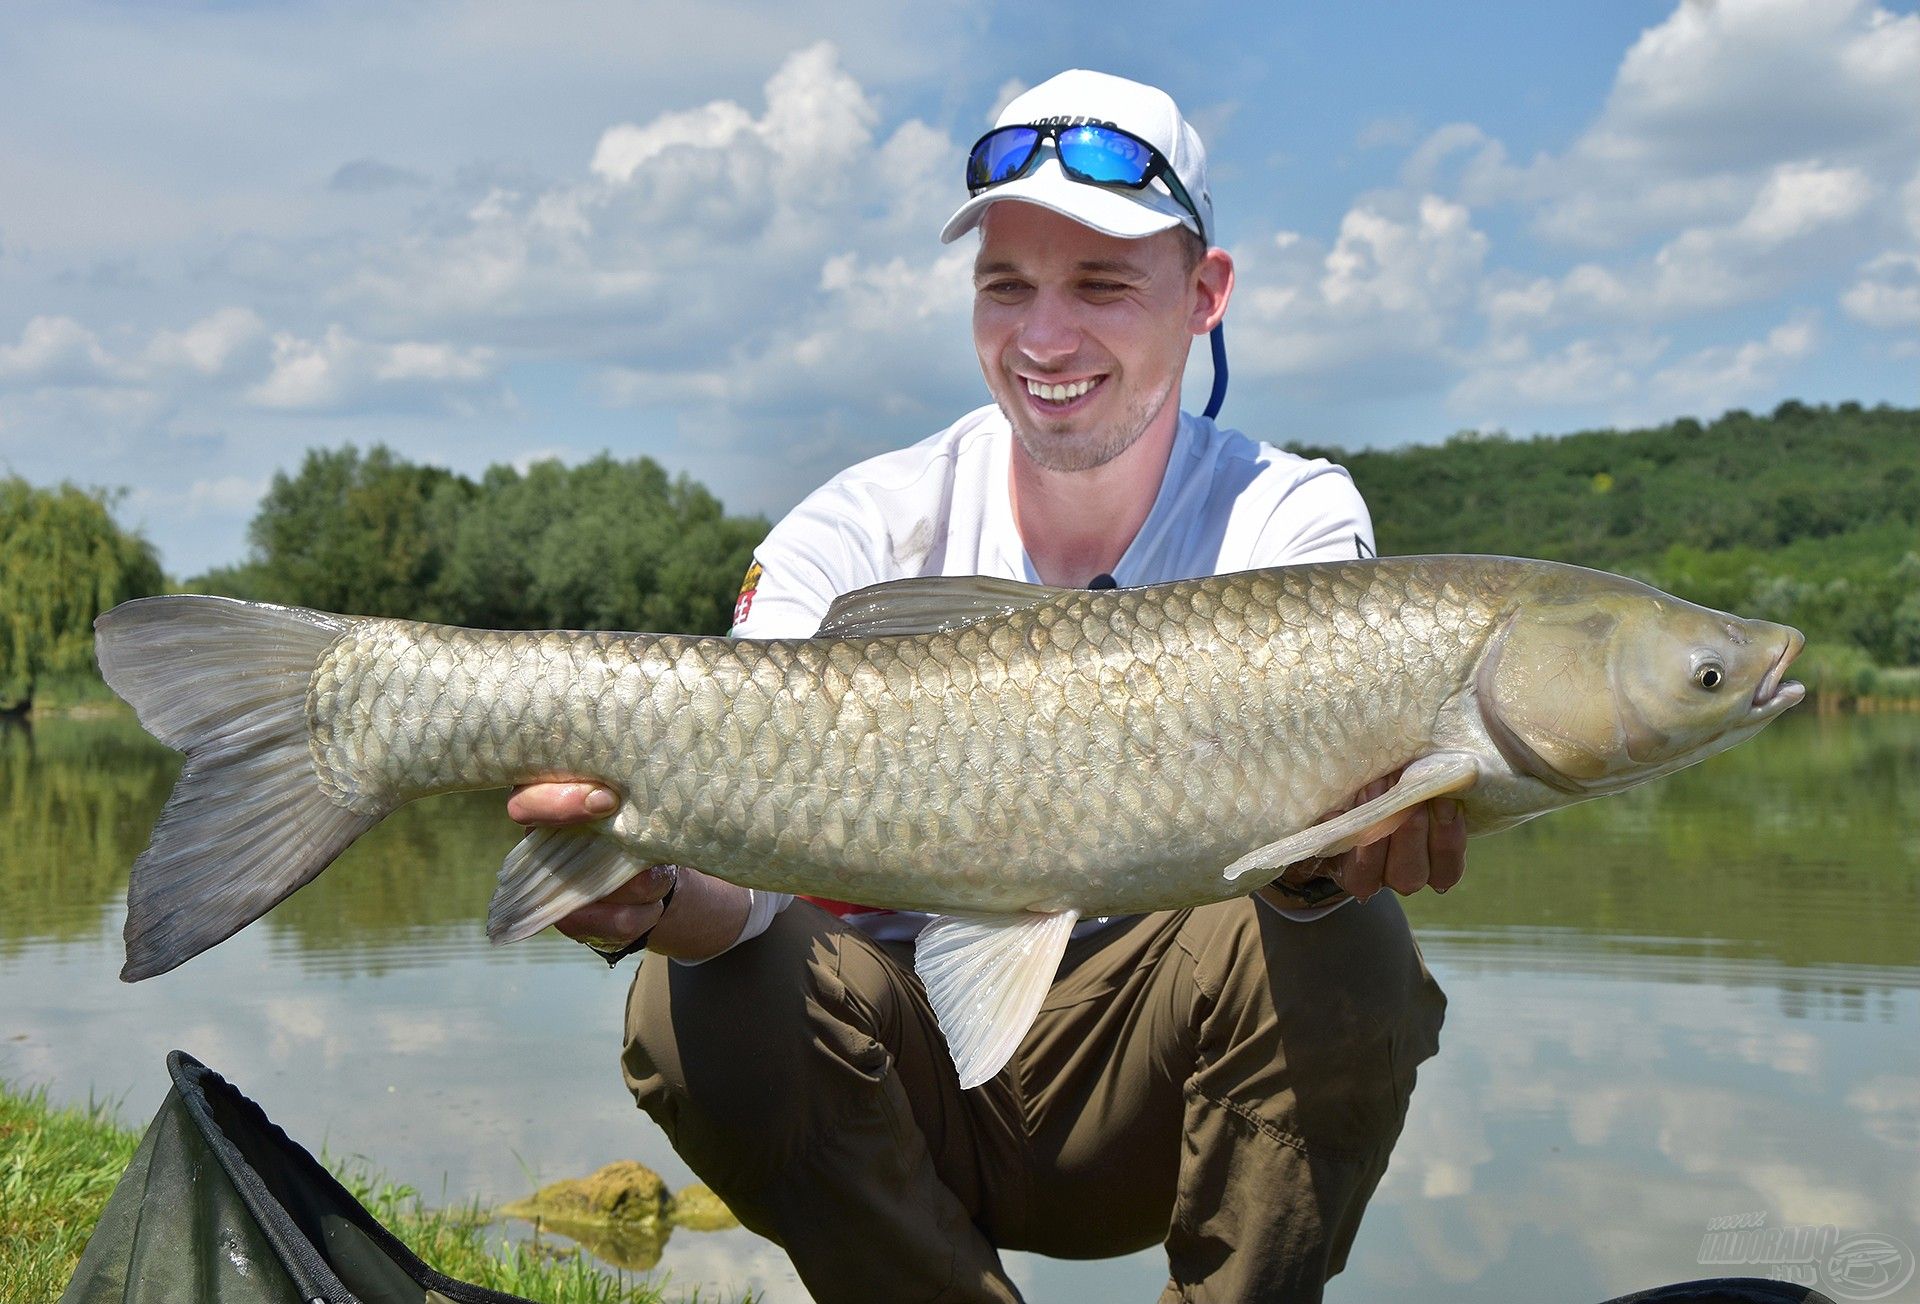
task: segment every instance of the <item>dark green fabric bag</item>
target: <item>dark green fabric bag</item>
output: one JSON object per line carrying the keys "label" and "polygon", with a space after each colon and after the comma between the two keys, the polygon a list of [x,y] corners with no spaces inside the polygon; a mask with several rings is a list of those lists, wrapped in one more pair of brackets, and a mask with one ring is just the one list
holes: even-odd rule
{"label": "dark green fabric bag", "polygon": [[61,1304],[154,1304],[203,1301],[217,1304],[524,1304],[530,1301],[448,1278],[424,1264],[345,1190],[326,1170],[221,1076],[177,1050],[166,1060],[173,1086],[112,1195],[63,1296]]}

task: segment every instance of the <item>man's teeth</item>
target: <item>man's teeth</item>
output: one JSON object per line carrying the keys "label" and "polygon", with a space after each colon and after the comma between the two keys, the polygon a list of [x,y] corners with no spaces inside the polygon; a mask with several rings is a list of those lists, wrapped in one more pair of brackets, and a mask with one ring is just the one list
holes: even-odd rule
{"label": "man's teeth", "polygon": [[1098,382],[1098,378],[1092,378],[1068,384],[1045,384],[1031,379],[1027,380],[1027,387],[1032,395],[1049,401],[1060,402],[1078,398],[1091,390]]}

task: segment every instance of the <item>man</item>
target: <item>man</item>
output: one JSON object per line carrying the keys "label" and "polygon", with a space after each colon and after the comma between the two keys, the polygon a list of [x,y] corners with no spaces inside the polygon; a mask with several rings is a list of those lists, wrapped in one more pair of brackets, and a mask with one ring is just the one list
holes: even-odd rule
{"label": "man", "polygon": [[[616,950],[644,937],[651,951],[630,992],[623,1069],[636,1098],[745,1224],[780,1242],[819,1299],[1014,1300],[998,1248],[1089,1258],[1166,1244],[1170,1298],[1313,1300],[1340,1267],[1402,1123],[1417,1064],[1435,1052],[1443,1005],[1392,896],[1459,880],[1465,833],[1452,803],[1433,803],[1380,843],[1290,871],[1254,896],[1201,908],[1081,924],[1037,1021],[1008,1067],[981,1087],[962,1092],[910,963],[916,917],[748,891],[689,869],[653,869],[561,924],[568,935]],[[1231,257],[1214,246],[1203,149],[1168,96],[1130,81],[1075,70],[1017,97],[969,157],[970,198],[942,232],[948,242],[978,225],[973,340],[994,403],[916,446],[854,467],[806,499],[762,543],[736,611],[736,636],[807,637],[838,593],[902,576],[981,573],[1056,585],[1141,584],[1249,567],[1351,558],[1372,544],[1369,518],[1344,470],[1290,456],[1177,409],[1189,344],[1221,321],[1234,285]],[[590,784],[545,784],[517,791],[508,810],[523,823],[573,823],[610,812],[614,794]],[[1322,904],[1299,884],[1326,875],[1353,897]]]}

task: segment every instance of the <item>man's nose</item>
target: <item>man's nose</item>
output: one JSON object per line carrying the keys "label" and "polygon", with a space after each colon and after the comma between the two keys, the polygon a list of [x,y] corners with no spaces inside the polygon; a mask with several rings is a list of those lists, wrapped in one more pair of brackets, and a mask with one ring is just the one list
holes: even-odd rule
{"label": "man's nose", "polygon": [[1071,356],[1079,347],[1081,332],[1070,304],[1061,296],[1042,293],[1036,296],[1022,320],[1015,342],[1020,351],[1039,364],[1055,363]]}

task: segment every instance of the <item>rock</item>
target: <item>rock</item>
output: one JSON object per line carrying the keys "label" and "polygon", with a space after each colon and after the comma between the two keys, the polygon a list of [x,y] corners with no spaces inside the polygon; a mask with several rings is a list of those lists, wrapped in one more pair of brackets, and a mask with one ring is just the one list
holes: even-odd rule
{"label": "rock", "polygon": [[607,1262],[623,1267],[647,1269],[657,1265],[661,1248],[672,1229],[666,1215],[671,1198],[665,1183],[654,1171],[634,1161],[615,1161],[583,1179],[568,1179],[545,1186],[530,1198],[504,1205],[499,1213],[525,1219],[573,1239]]}
{"label": "rock", "polygon": [[705,1185],[693,1184],[683,1188],[673,1196],[667,1213],[674,1226],[697,1231],[714,1231],[739,1227],[739,1222],[720,1198]]}

